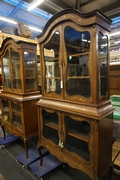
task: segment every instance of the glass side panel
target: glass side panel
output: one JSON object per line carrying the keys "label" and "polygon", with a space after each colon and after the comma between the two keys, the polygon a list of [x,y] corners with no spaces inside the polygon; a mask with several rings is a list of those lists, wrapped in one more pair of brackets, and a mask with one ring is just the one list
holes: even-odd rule
{"label": "glass side panel", "polygon": [[10,62],[9,51],[7,50],[3,58],[3,64],[4,78],[4,87],[7,88],[11,88],[11,82],[10,69]]}
{"label": "glass side panel", "polygon": [[[90,132],[90,126],[88,122],[86,121],[76,121],[68,116],[65,116],[65,123],[67,130],[66,134],[66,138],[65,145],[67,150],[71,152],[73,152],[77,154],[87,161],[91,160],[90,159],[90,155],[87,141],[88,141],[88,137]],[[82,140],[83,138],[87,140],[85,141]]]}
{"label": "glass side panel", "polygon": [[21,107],[20,103],[16,103],[12,102],[12,107],[13,111],[17,111],[17,112],[21,113]]}
{"label": "glass side panel", "polygon": [[89,98],[91,94],[90,82],[89,73],[88,62],[89,58],[90,40],[90,33],[86,31],[84,32],[80,32],[76,30],[69,26],[68,25],[65,29],[64,35],[65,37],[65,42],[67,53],[68,66],[67,69],[66,89],[67,93],[69,96],[78,95],[85,96],[83,97]]}
{"label": "glass side panel", "polygon": [[104,96],[108,95],[108,37],[104,35],[103,36],[101,32],[99,32],[98,35],[98,50],[99,66],[99,90],[98,88],[99,93],[99,97],[100,99],[103,95]]}
{"label": "glass side panel", "polygon": [[21,117],[17,115],[14,113],[13,114],[13,125],[21,129],[22,129]]}
{"label": "glass side panel", "polygon": [[13,89],[20,89],[21,90],[22,89],[21,76],[20,71],[21,73],[20,59],[20,55],[17,51],[16,53],[11,47],[10,51],[12,62],[12,77]]}
{"label": "glass side panel", "polygon": [[59,59],[59,49],[60,39],[60,35],[58,31],[56,31],[52,37],[49,42],[47,42],[44,46],[44,52],[45,68],[45,89],[46,93],[53,92],[57,94],[60,94],[61,92],[61,81],[59,65],[58,63]]}
{"label": "glass side panel", "polygon": [[10,118],[9,109],[9,104],[8,100],[6,100],[2,99],[3,113],[3,117],[5,122],[6,121],[10,122]]}
{"label": "glass side panel", "polygon": [[58,145],[59,141],[58,132],[58,117],[57,113],[51,113],[44,110],[42,110],[43,126],[43,136],[47,139],[51,140],[52,141],[56,144]]}
{"label": "glass side panel", "polygon": [[41,86],[41,68],[40,63],[37,63],[38,73],[38,85]]}
{"label": "glass side panel", "polygon": [[36,90],[38,87],[37,88],[36,75],[35,71],[36,69],[36,57],[35,53],[31,52],[26,52],[25,50],[24,55],[25,71],[25,79],[26,91],[32,90]]}
{"label": "glass side panel", "polygon": [[22,125],[21,116],[21,107],[20,103],[11,102],[13,117],[12,122],[14,126],[19,127],[21,129],[22,129]]}

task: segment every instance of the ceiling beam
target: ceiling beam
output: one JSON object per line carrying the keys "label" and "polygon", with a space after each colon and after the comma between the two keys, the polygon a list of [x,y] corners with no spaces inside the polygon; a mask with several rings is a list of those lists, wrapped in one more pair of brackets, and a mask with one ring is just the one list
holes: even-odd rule
{"label": "ceiling beam", "polygon": [[[18,4],[9,15],[7,18],[9,19],[9,18],[13,17],[13,16],[18,10],[22,5],[23,4],[23,0],[21,0]],[[3,29],[7,23],[8,22],[4,22],[0,27],[0,29]]]}

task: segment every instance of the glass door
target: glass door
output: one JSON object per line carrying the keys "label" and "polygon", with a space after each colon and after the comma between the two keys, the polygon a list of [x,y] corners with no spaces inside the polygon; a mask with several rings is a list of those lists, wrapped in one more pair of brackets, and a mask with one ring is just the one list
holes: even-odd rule
{"label": "glass door", "polygon": [[20,53],[19,52],[15,52],[11,47],[10,52],[10,53],[12,61],[12,88],[15,90],[22,90],[21,74],[21,70],[20,57]]}
{"label": "glass door", "polygon": [[64,24],[64,34],[65,44],[66,54],[64,57],[64,61],[68,62],[66,63],[67,65],[65,71],[66,75],[65,82],[65,99],[73,99],[77,101],[81,100],[81,98],[88,99],[90,98],[91,94],[91,89],[90,76],[89,67],[90,55],[89,57],[90,51],[90,42],[91,38],[90,33],[88,28],[86,28],[86,30],[81,27],[76,25],[76,24],[71,23],[67,24]]}
{"label": "glass door", "polygon": [[12,115],[12,124],[22,130],[23,126],[22,128],[22,121],[21,116],[22,118],[21,108],[21,104],[17,102],[13,101],[11,101]]}
{"label": "glass door", "polygon": [[41,129],[41,133],[43,130],[43,136],[45,141],[46,139],[46,143],[54,144],[55,147],[55,144],[57,148],[58,146],[60,141],[59,132],[58,132],[61,127],[60,124],[60,113],[56,111],[48,109],[42,109],[41,111],[42,115],[42,119],[43,129]]}
{"label": "glass door", "polygon": [[38,89],[37,82],[37,71],[36,60],[36,56],[34,52],[30,52],[26,51],[24,53],[24,57],[25,73],[25,87],[26,91],[36,90]]}
{"label": "glass door", "polygon": [[59,27],[56,29],[55,29],[53,34],[51,34],[47,41],[43,46],[43,50],[44,62],[43,67],[44,65],[44,73],[43,82],[45,91],[44,92],[46,96],[51,96],[52,96],[52,98],[54,93],[54,97],[60,98],[62,96],[63,82],[63,69],[61,65],[61,58],[59,53],[60,53],[61,46],[60,45],[60,34]]}
{"label": "glass door", "polygon": [[10,88],[12,88],[11,81],[11,76],[10,71],[11,73],[10,68],[10,63],[11,65],[10,56],[9,49],[8,49],[5,54],[2,60],[3,66],[3,70],[4,82],[2,83],[4,83],[3,87],[6,88],[12,89]]}
{"label": "glass door", "polygon": [[70,115],[67,114],[66,116],[64,113],[63,118],[63,124],[64,124],[63,128],[64,140],[63,144],[64,144],[66,150],[74,154],[71,154],[71,156],[76,157],[77,154],[78,158],[81,158],[86,161],[90,161],[90,160],[89,144],[87,144],[90,143],[90,135],[91,127],[89,121],[81,117]]}
{"label": "glass door", "polygon": [[3,121],[11,123],[11,119],[10,116],[11,118],[10,113],[10,108],[9,101],[5,99],[2,99],[2,117],[3,115],[2,119],[3,117]]}
{"label": "glass door", "polygon": [[99,95],[99,99],[100,99],[104,96],[108,96],[108,38],[107,36],[103,34],[99,31],[98,34],[98,56],[99,60],[98,58],[99,66],[99,75],[98,73],[99,81],[99,86],[98,84],[99,90],[98,88]]}

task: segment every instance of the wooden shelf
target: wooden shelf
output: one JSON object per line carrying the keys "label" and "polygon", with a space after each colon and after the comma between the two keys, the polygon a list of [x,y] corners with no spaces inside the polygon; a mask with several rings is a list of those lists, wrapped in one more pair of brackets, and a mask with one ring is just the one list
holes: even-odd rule
{"label": "wooden shelf", "polygon": [[85,52],[81,53],[69,55],[70,56],[74,57],[79,56],[89,55],[89,52]]}
{"label": "wooden shelf", "polygon": [[57,130],[58,130],[58,126],[54,123],[50,122],[51,123],[44,123],[44,125],[54,129]]}

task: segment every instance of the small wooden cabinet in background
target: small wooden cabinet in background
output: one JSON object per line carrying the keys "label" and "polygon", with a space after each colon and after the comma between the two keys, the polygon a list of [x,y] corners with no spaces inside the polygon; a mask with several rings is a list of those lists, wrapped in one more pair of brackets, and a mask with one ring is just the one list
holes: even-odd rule
{"label": "small wooden cabinet in background", "polygon": [[111,63],[110,68],[110,95],[120,95],[120,64],[117,64],[113,65],[115,64],[112,65]]}
{"label": "small wooden cabinet in background", "polygon": [[0,96],[0,100],[2,119],[2,126],[6,129],[11,133],[15,135],[20,136],[23,138],[26,150],[26,157],[28,157],[28,150],[27,141],[28,137],[36,135],[38,132],[37,114],[37,110],[35,104],[39,99],[40,97],[40,93],[38,90],[38,80],[37,67],[36,48],[36,44],[24,42],[22,41],[15,42],[14,40],[10,38],[6,38],[3,42],[0,51],[0,57],[2,69],[2,77],[3,91],[1,91]]}
{"label": "small wooden cabinet in background", "polygon": [[[72,167],[80,170],[87,174],[93,180],[99,180],[101,176],[107,172],[109,168],[112,168],[112,140],[113,118],[112,119],[113,108],[109,96],[109,34],[111,21],[99,11],[94,11],[87,14],[83,14],[76,10],[68,9],[58,13],[51,18],[46,25],[42,33],[38,37],[40,47],[42,85],[42,96],[37,103],[38,111],[39,136],[38,149],[41,150],[42,145],[53,155],[63,162],[67,163]],[[45,55],[45,49],[54,51],[54,56]],[[105,60],[103,61],[100,56],[104,54]],[[41,166],[42,164],[42,156],[41,158]],[[44,160],[43,165],[44,167]]]}

